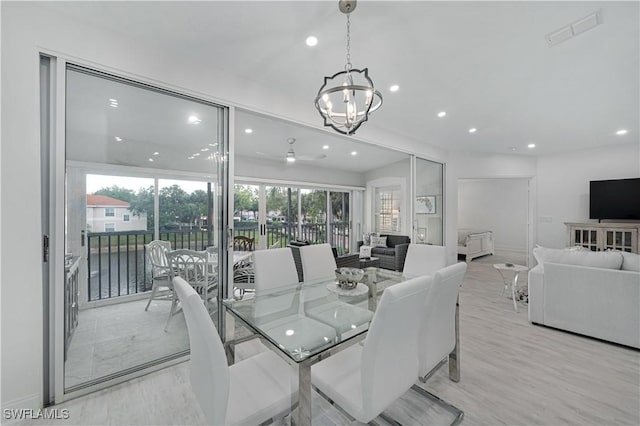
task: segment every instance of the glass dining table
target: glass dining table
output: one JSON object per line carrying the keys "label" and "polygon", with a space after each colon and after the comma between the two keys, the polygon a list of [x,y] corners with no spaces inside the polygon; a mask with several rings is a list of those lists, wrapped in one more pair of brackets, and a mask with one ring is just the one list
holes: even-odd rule
{"label": "glass dining table", "polygon": [[[254,297],[238,300],[232,298],[221,301],[221,309],[224,317],[228,314],[249,330],[251,335],[236,339],[234,326],[221,326],[221,333],[230,363],[234,362],[236,344],[257,337],[268,347],[297,370],[298,395],[292,401],[292,408],[297,406],[297,413],[292,414],[295,425],[310,425],[312,417],[311,408],[311,366],[319,361],[364,339],[379,298],[385,288],[411,278],[399,272],[374,267],[364,268],[365,276],[354,289],[346,290],[339,287],[334,279],[305,282],[256,293]],[[449,376],[452,381],[459,381],[458,309],[456,309],[456,345],[449,357]]]}

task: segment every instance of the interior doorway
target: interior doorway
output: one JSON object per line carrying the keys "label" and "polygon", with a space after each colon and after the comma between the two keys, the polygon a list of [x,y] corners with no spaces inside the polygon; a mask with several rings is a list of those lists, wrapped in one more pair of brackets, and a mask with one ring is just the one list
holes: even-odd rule
{"label": "interior doorway", "polygon": [[531,221],[532,213],[531,186],[531,178],[480,178],[458,179],[458,230],[467,229],[492,232],[495,254],[478,257],[473,261],[497,263],[511,263],[523,265],[528,265],[530,256],[530,244],[533,234]]}

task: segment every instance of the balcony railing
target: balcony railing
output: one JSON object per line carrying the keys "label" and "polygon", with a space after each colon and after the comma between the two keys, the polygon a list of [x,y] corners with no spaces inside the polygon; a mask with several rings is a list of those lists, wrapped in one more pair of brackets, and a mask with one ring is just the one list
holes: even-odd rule
{"label": "balcony railing", "polygon": [[[146,261],[146,244],[153,240],[153,231],[125,231],[123,232],[110,232],[88,233],[87,237],[88,255],[88,300],[92,301],[149,291],[152,287],[150,266]],[[204,250],[208,244],[207,231],[190,229],[190,230],[161,231],[159,235],[160,239],[171,243],[172,249],[181,249]]]}
{"label": "balcony railing", "polygon": [[[122,232],[87,233],[88,261],[88,300],[93,301],[149,291],[152,287],[151,278],[151,266],[147,263],[145,245],[153,240],[153,231],[126,231]],[[292,239],[301,239],[316,243],[327,242],[326,224],[303,224],[301,234],[299,234],[297,225],[276,224],[278,225],[267,225],[266,247],[285,247]],[[171,243],[172,249],[182,249],[203,250],[209,245],[208,232],[199,229],[162,231],[159,234],[160,239]],[[349,251],[349,230],[347,224],[333,223],[330,228],[332,232],[332,246],[336,247],[341,254]],[[256,225],[245,227],[237,223],[233,235],[241,235],[256,239],[256,247],[260,238]]]}

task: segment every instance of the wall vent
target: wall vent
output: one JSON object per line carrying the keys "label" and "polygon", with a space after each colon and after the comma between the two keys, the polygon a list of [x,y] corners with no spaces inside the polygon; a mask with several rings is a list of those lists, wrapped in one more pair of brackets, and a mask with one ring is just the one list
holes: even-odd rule
{"label": "wall vent", "polygon": [[554,46],[591,29],[602,23],[601,10],[595,12],[546,35],[545,38],[549,47]]}

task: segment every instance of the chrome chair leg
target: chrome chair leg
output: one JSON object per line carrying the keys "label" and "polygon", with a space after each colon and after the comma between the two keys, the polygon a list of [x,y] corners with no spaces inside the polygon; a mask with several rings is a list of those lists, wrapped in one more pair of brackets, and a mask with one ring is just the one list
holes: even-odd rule
{"label": "chrome chair leg", "polygon": [[464,412],[458,408],[441,399],[435,395],[428,391],[414,384],[411,389],[412,389],[421,395],[431,400],[437,404],[451,413],[455,415],[454,421],[449,426],[454,426],[459,424],[462,420],[464,416]]}

